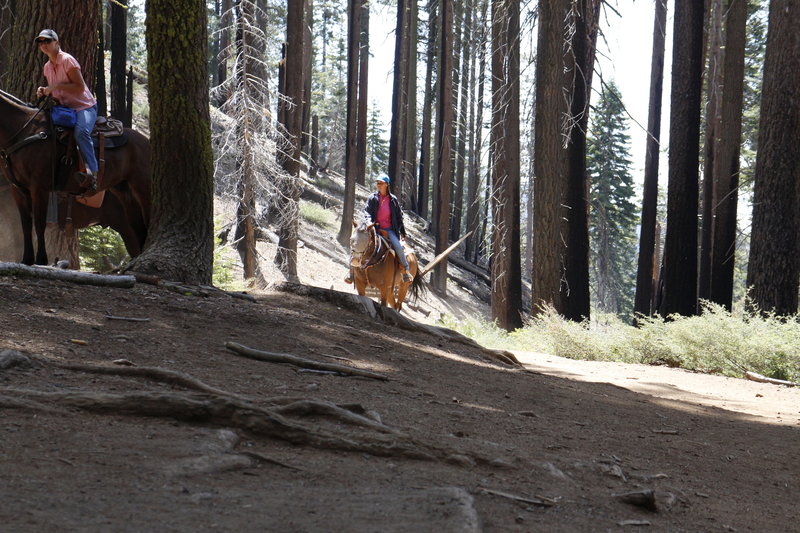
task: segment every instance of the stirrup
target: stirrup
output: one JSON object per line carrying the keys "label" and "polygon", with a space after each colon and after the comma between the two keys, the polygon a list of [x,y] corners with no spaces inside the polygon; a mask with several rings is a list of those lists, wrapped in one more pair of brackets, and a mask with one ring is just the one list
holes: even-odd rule
{"label": "stirrup", "polygon": [[413,277],[407,271],[402,273],[402,280],[407,283],[413,281]]}
{"label": "stirrup", "polygon": [[354,283],[353,282],[353,279],[351,274],[348,274],[344,279],[345,283],[350,284]]}

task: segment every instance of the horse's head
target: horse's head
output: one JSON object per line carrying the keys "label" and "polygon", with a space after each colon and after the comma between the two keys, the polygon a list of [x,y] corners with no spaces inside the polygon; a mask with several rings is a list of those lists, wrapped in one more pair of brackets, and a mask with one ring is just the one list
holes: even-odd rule
{"label": "horse's head", "polygon": [[372,223],[368,223],[366,219],[361,219],[359,222],[353,221],[354,229],[351,235],[350,243],[351,253],[351,264],[355,266],[360,266],[363,258],[367,253],[371,246],[374,238],[375,231]]}

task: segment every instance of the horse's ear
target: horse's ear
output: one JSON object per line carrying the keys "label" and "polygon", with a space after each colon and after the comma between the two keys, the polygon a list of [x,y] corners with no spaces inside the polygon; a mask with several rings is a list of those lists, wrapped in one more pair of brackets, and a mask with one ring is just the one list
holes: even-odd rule
{"label": "horse's ear", "polygon": [[375,226],[376,222],[374,222],[370,223],[367,227],[369,228],[367,229],[372,228]]}

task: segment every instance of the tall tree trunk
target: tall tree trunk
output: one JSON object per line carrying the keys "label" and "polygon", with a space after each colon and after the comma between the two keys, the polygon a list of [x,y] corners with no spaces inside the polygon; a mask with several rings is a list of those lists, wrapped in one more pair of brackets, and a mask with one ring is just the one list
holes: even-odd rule
{"label": "tall tree trunk", "polygon": [[699,142],[703,60],[703,31],[704,9],[702,2],[690,0],[677,0],[674,24],[674,34],[681,37],[675,39],[673,47],[669,153],[669,169],[667,223],[664,258],[663,290],[660,313],[665,317],[675,313],[689,317],[697,313],[698,238],[697,233]]}
{"label": "tall tree trunk", "polygon": [[428,219],[428,210],[431,167],[431,134],[432,124],[431,120],[433,104],[436,92],[433,81],[434,64],[437,59],[436,37],[439,17],[437,12],[438,0],[428,0],[428,22],[429,26],[426,59],[425,95],[423,104],[420,149],[420,159],[418,177],[418,188],[416,212],[423,219]]}
{"label": "tall tree trunk", "polygon": [[418,0],[409,0],[408,38],[407,43],[408,50],[407,85],[406,89],[407,99],[405,146],[405,151],[403,159],[405,197],[402,204],[408,209],[413,209],[417,202],[417,184],[416,171],[417,159],[416,155],[417,137],[417,78],[416,74],[417,66],[417,52],[418,40],[417,36],[418,26]]}
{"label": "tall tree trunk", "polygon": [[[167,279],[195,284],[211,284],[213,262],[213,167],[210,129],[208,79],[207,14],[205,2],[200,0],[147,0],[146,36],[148,56],[150,122],[150,137],[153,153],[152,214],[145,251],[129,265],[129,270],[155,275]],[[175,121],[174,116],[180,116],[183,120]]]}
{"label": "tall tree trunk", "polygon": [[519,3],[514,0],[492,0],[492,110],[491,145],[493,153],[492,176],[492,206],[493,220],[491,274],[492,287],[491,296],[491,317],[501,327],[509,331],[522,327],[520,232],[520,203],[519,78]]}
{"label": "tall tree trunk", "polygon": [[[435,255],[443,252],[448,245],[448,230],[450,197],[451,193],[453,126],[453,88],[452,84],[453,64],[452,33],[453,23],[453,0],[440,0],[440,31],[439,48],[440,52],[438,94],[437,123],[438,172],[437,181],[438,192],[437,196],[438,218],[435,236]],[[432,280],[433,287],[441,295],[446,295],[447,269],[447,261],[441,261],[434,269]]]}
{"label": "tall tree trunk", "polygon": [[[223,86],[228,78],[228,60],[230,53],[230,48],[231,42],[230,35],[232,23],[232,0],[221,0],[221,9],[219,43],[219,53],[217,69],[217,82],[219,86]],[[223,88],[218,95],[216,104],[220,106],[226,102],[230,91]]]}
{"label": "tall tree trunk", "polygon": [[703,171],[701,215],[702,222],[701,229],[699,261],[698,298],[708,300],[711,290],[712,247],[714,227],[713,215],[714,211],[714,175],[715,159],[718,149],[717,145],[721,134],[721,94],[723,83],[722,62],[724,54],[723,50],[722,19],[722,0],[711,0],[707,11],[708,29],[706,33],[708,59],[706,75],[706,102]]}
{"label": "tall tree trunk", "polygon": [[648,117],[641,223],[634,313],[646,316],[652,315],[653,287],[654,271],[657,265],[654,261],[656,233],[656,219],[658,195],[658,176],[664,63],[666,26],[667,0],[656,0],[655,6]]}
{"label": "tall tree trunk", "polygon": [[721,121],[720,136],[714,161],[714,224],[710,300],[725,307],[729,312],[732,308],[734,272],[734,260],[736,243],[740,148],[741,142],[745,48],[746,36],[747,2],[743,0],[726,0],[724,70],[723,77],[724,81],[721,105]]}
{"label": "tall tree trunk", "polygon": [[127,115],[126,104],[126,80],[127,48],[127,7],[127,0],[115,0],[111,4],[111,55],[110,74],[111,114],[118,119],[123,119]]}
{"label": "tall tree trunk", "polygon": [[279,242],[275,262],[289,279],[297,280],[297,242],[299,221],[298,204],[301,190],[300,179],[301,156],[300,147],[302,130],[303,98],[304,49],[303,42],[305,34],[303,27],[305,7],[305,0],[287,0],[287,39],[285,61],[285,78],[283,110],[281,114],[284,119],[283,124],[288,137],[288,145],[284,150],[281,164],[288,177],[283,193],[287,199],[283,210],[287,215],[279,228]]}
{"label": "tall tree trunk", "polygon": [[355,201],[355,190],[357,171],[357,135],[359,118],[358,114],[359,104],[359,57],[361,26],[361,0],[349,0],[348,5],[347,89],[346,125],[345,132],[345,188],[341,222],[337,240],[344,247],[348,246],[351,235]]}
{"label": "tall tree trunk", "polygon": [[484,95],[486,63],[486,34],[485,30],[489,0],[481,0],[481,12],[480,23],[475,25],[480,29],[478,60],[478,92],[476,104],[477,112],[474,144],[471,149],[473,162],[471,167],[468,184],[467,232],[472,232],[465,242],[465,258],[473,263],[477,263],[478,254],[481,237],[479,225],[481,218],[481,200],[478,192],[481,179],[481,172],[482,146]]}
{"label": "tall tree trunk", "polygon": [[406,151],[405,147],[407,134],[408,102],[407,88],[408,84],[408,43],[410,0],[398,0],[397,7],[397,18],[392,101],[392,113],[389,154],[389,165],[388,172],[394,194],[400,199],[403,206],[408,207],[404,202],[406,195],[404,189],[404,162]]}
{"label": "tall tree trunk", "polygon": [[450,232],[450,240],[457,240],[461,235],[463,212],[465,174],[467,165],[467,125],[469,109],[472,103],[469,99],[469,69],[471,62],[473,11],[473,4],[465,2],[463,18],[464,24],[461,42],[461,49],[459,54],[461,58],[460,81],[459,86],[458,127],[455,160],[455,175],[453,195],[453,205]]}
{"label": "tall tree trunk", "polygon": [[369,119],[368,114],[368,79],[369,57],[369,15],[370,7],[368,2],[363,2],[361,6],[359,60],[358,103],[358,119],[356,145],[356,183],[364,186],[366,183],[367,132]]}
{"label": "tall tree trunk", "polygon": [[800,35],[795,24],[800,17],[800,3],[796,0],[773,0],[770,4],[769,23],[765,61],[755,178],[753,217],[747,285],[750,290],[751,308],[764,313],[773,312],[781,317],[798,313],[798,293],[800,281],[800,188],[800,148],[797,142],[797,132],[800,128]]}
{"label": "tall tree trunk", "polygon": [[304,32],[304,63],[303,108],[301,152],[308,154],[310,149],[310,134],[311,112],[312,88],[313,58],[313,27],[314,15],[313,0],[306,0]]}
{"label": "tall tree trunk", "polygon": [[[579,321],[589,317],[588,232],[588,182],[585,169],[586,143],[586,129],[593,63],[598,2],[594,0],[580,0],[575,11],[571,0],[544,0],[540,5],[537,68],[535,150],[536,156],[534,194],[534,263],[532,285],[532,312],[539,313],[543,304],[552,304],[556,311],[567,319]],[[570,117],[566,132],[562,130],[564,116]],[[570,35],[569,46],[564,45],[564,35]],[[565,135],[570,140],[565,145],[561,143]]]}
{"label": "tall tree trunk", "polygon": [[102,22],[102,17],[100,17],[101,20],[97,27],[98,45],[96,48],[96,60],[94,93],[97,101],[98,111],[98,116],[108,116],[108,108],[107,89],[105,71],[105,53],[103,45],[104,41],[104,25]]}

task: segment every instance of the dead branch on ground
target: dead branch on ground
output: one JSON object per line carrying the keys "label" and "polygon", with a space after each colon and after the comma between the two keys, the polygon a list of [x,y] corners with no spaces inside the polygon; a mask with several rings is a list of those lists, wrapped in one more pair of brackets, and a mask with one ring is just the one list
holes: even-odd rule
{"label": "dead branch on ground", "polygon": [[42,279],[64,281],[72,283],[117,288],[130,288],[134,286],[136,281],[134,277],[129,275],[104,275],[71,270],[64,270],[56,268],[41,266],[30,266],[20,263],[0,262],[0,275],[27,277]]}

